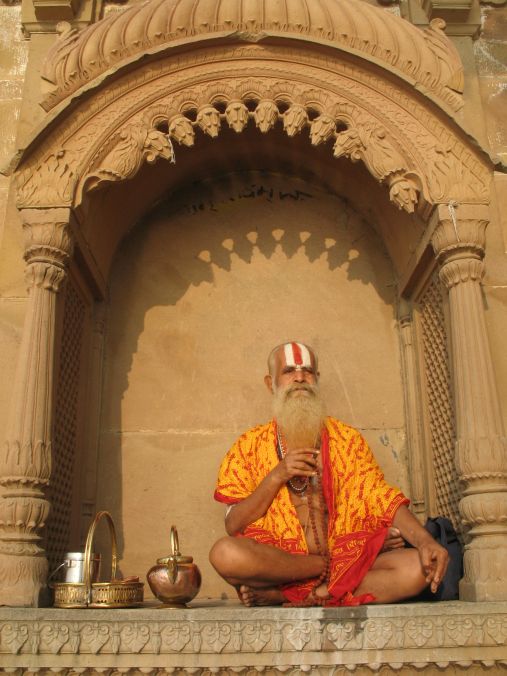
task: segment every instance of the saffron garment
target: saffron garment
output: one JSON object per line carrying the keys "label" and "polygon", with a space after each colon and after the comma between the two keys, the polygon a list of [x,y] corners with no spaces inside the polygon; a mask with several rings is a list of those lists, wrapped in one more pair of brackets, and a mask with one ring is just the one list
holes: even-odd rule
{"label": "saffron garment", "polygon": [[[409,502],[399,489],[388,485],[367,443],[357,430],[333,418],[328,417],[321,435],[322,485],[328,512],[328,547],[330,559],[330,570],[328,588],[333,605],[356,605],[374,600],[372,596],[354,597],[353,593],[373,563],[383,545],[387,531],[399,506]],[[220,469],[214,498],[226,504],[234,504],[248,497],[279,462],[276,449],[276,421],[248,430],[240,437],[225,456]],[[271,545],[292,554],[308,555],[307,543],[287,486],[282,486],[265,515],[245,528],[238,536],[251,538],[260,543]],[[288,601],[295,603],[303,601],[313,589],[314,580],[305,580],[295,584],[284,585],[281,589]]]}

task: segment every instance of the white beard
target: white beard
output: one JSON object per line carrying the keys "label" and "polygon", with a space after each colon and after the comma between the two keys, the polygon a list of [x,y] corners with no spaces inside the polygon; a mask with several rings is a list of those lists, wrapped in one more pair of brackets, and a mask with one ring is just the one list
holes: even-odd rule
{"label": "white beard", "polygon": [[[299,383],[294,383],[285,389],[279,388],[275,389],[273,404],[273,413],[279,427],[286,441],[287,449],[310,448],[318,447],[320,432],[323,426],[324,416],[324,404],[317,386]],[[308,394],[300,395],[292,394],[293,390],[303,388],[307,390]]]}

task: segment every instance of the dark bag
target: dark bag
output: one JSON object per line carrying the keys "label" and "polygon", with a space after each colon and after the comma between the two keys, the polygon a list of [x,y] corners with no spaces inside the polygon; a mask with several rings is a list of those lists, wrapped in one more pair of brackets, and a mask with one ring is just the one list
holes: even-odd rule
{"label": "dark bag", "polygon": [[426,522],[424,527],[431,534],[435,540],[447,550],[449,555],[449,561],[446,573],[436,592],[432,593],[429,587],[413,600],[428,601],[450,601],[459,599],[459,582],[463,575],[463,554],[462,547],[452,523],[445,517],[430,518]]}

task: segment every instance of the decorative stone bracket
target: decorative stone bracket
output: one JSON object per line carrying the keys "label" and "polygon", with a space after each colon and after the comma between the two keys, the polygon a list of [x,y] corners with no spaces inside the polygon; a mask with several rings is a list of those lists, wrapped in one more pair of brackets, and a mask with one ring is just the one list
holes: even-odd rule
{"label": "decorative stone bracket", "polygon": [[[142,124],[131,124],[115,135],[95,158],[83,181],[84,190],[94,190],[104,183],[130,179],[137,173],[145,161],[152,163],[161,158],[174,162],[174,153],[170,137],[188,147],[195,145],[195,126],[212,138],[218,137],[223,121],[237,133],[242,132],[251,117],[261,133],[268,133],[278,120],[282,121],[284,130],[289,137],[294,137],[308,127],[312,145],[316,146],[334,139],[333,153],[336,158],[345,157],[354,162],[363,161],[372,176],[381,182],[386,182],[390,189],[390,198],[400,208],[412,213],[415,209],[422,186],[422,180],[415,171],[408,170],[406,161],[383,126],[370,120],[364,115],[345,115],[334,117],[324,113],[311,120],[305,107],[298,103],[294,103],[281,113],[276,100],[262,99],[251,113],[242,100],[231,100],[222,114],[216,106],[204,104],[195,111],[190,110],[183,114],[161,105],[145,112]],[[168,135],[159,131],[157,127],[168,129]],[[195,115],[195,122],[188,117],[193,111]]]}
{"label": "decorative stone bracket", "polygon": [[26,238],[25,248],[26,276],[29,292],[26,316],[13,391],[10,418],[4,449],[0,459],[0,484],[2,491],[0,502],[0,604],[28,606],[38,605],[47,580],[47,563],[41,542],[43,529],[50,509],[44,490],[50,480],[51,464],[52,423],[56,309],[57,298],[66,277],[67,265],[73,250],[73,239],[69,229],[69,209],[38,210],[30,209],[21,211]]}

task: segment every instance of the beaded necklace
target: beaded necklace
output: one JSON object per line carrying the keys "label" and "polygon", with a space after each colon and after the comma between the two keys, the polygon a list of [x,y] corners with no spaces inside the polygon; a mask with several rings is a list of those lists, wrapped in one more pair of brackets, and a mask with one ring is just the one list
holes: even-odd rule
{"label": "beaded necklace", "polygon": [[[303,477],[299,478],[299,485],[294,485],[294,478],[287,482],[288,488],[301,497],[303,497],[308,489],[308,502],[309,518],[312,531],[318,554],[324,559],[324,569],[313,585],[312,589],[307,597],[303,601],[295,603],[284,603],[283,607],[293,607],[326,606],[330,598],[329,594],[325,597],[316,596],[315,592],[318,587],[325,583],[329,584],[330,566],[330,560],[327,541],[322,545],[316,521],[313,497],[316,492],[318,500],[318,508],[321,516],[324,512],[324,495],[322,485],[322,478],[320,469],[317,464],[316,485],[313,484],[308,477]],[[277,426],[277,454],[280,461],[285,457],[286,453],[281,434]]]}
{"label": "beaded necklace", "polygon": [[[287,483],[289,489],[296,494],[302,497],[304,496],[308,488],[310,482],[308,477],[298,477],[296,482],[295,479],[297,478],[290,479]],[[282,437],[279,429],[277,426],[277,445],[276,449],[279,460],[282,461],[286,455],[286,451]]]}

